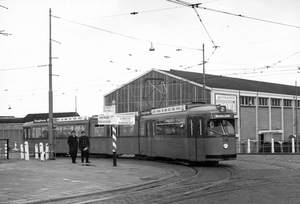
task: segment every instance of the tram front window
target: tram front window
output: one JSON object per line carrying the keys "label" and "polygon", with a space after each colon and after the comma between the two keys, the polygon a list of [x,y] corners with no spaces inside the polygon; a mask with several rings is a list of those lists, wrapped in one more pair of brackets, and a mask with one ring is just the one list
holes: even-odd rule
{"label": "tram front window", "polygon": [[209,120],[207,124],[208,129],[208,133],[210,136],[217,135],[229,135],[234,134],[234,121],[232,120],[219,119],[215,119],[213,120]]}

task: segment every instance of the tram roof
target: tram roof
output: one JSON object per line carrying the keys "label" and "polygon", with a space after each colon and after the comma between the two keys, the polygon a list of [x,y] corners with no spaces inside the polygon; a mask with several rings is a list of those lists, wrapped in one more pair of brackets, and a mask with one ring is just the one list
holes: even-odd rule
{"label": "tram roof", "polygon": [[[221,75],[215,75],[205,74],[205,83],[207,87],[214,88],[227,89],[238,90],[258,92],[272,93],[276,94],[295,95],[295,86],[286,85],[274,83],[265,82],[252,80],[242,79],[230,77],[226,77]],[[160,72],[164,72],[170,75],[176,76],[185,79],[189,80],[196,83],[203,84],[203,74],[198,72],[191,72],[175,70],[169,70],[171,71],[163,70],[159,70]],[[300,88],[297,86],[297,92],[300,93]]]}
{"label": "tram roof", "polygon": [[[45,120],[49,118],[49,114],[47,113],[39,113],[35,114],[27,114],[24,118],[20,119],[20,123],[24,123],[29,122],[36,120]],[[59,113],[53,113],[53,117],[55,118],[70,117],[74,117],[81,116],[76,112],[63,112]]]}

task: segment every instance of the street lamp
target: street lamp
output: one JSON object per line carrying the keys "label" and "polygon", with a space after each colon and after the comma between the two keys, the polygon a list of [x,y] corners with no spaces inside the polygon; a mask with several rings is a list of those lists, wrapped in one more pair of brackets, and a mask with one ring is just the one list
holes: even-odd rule
{"label": "street lamp", "polygon": [[154,49],[153,45],[151,41],[151,46],[149,50],[150,51],[155,51],[155,47]]}

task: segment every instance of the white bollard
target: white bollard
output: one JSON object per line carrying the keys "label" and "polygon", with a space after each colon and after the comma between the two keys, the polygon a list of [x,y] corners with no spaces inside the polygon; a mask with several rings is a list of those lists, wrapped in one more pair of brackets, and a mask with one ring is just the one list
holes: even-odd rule
{"label": "white bollard", "polygon": [[24,151],[24,147],[23,144],[20,144],[21,160],[22,159],[24,159],[24,155],[25,155]]}
{"label": "white bollard", "polygon": [[271,141],[271,153],[272,153],[276,152],[274,150],[274,138],[272,138]]}
{"label": "white bollard", "polygon": [[5,144],[5,158],[9,157],[8,156],[8,147],[6,142]]}
{"label": "white bollard", "polygon": [[47,142],[45,145],[45,159],[48,160],[49,160],[49,146]]}
{"label": "white bollard", "polygon": [[14,148],[13,149],[14,151],[18,151],[17,145],[16,141],[14,144]]}
{"label": "white bollard", "polygon": [[292,140],[292,153],[295,153],[295,142],[293,137]]}
{"label": "white bollard", "polygon": [[39,149],[38,144],[35,144],[35,159],[39,159]]}
{"label": "white bollard", "polygon": [[44,161],[45,160],[44,156],[45,154],[44,150],[44,146],[42,142],[39,143],[41,158],[40,156],[41,161]]}
{"label": "white bollard", "polygon": [[247,153],[251,153],[250,143],[250,139],[248,139],[247,142]]}
{"label": "white bollard", "polygon": [[29,159],[29,146],[28,141],[25,141],[24,144],[25,159],[26,160],[28,161]]}

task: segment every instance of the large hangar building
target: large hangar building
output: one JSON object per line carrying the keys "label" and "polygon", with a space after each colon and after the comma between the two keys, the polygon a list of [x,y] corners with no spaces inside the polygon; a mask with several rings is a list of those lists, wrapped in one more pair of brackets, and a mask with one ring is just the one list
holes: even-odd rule
{"label": "large hangar building", "polygon": [[[300,105],[297,95],[300,91],[299,87],[286,85],[249,80],[206,74],[205,76],[201,73],[173,70],[167,71],[165,70],[151,69],[140,76],[130,81],[119,88],[108,93],[104,97],[104,106],[110,106],[115,100],[117,113],[142,111],[149,110],[153,108],[159,108],[200,101],[207,103],[226,105],[227,108],[233,110],[235,114],[236,131],[239,144],[244,144],[250,140],[257,148],[259,152],[259,144],[266,142],[270,142],[272,138],[277,142],[290,142],[292,137],[296,136],[299,129],[298,118],[300,118],[298,109]],[[244,150],[240,149],[238,151],[242,152]]]}

